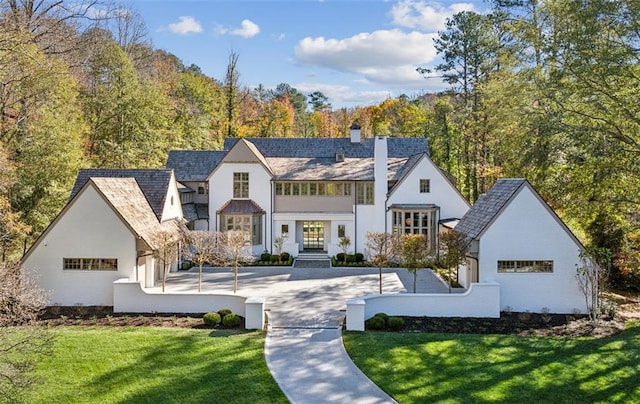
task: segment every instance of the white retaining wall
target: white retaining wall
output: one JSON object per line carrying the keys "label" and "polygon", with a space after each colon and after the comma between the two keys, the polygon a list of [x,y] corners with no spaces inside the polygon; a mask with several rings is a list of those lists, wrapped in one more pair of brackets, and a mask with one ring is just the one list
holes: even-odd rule
{"label": "white retaining wall", "polygon": [[264,298],[258,297],[247,298],[243,296],[223,294],[197,293],[176,293],[148,292],[142,289],[140,282],[131,281],[127,279],[118,279],[113,284],[113,309],[115,313],[205,313],[226,308],[245,318],[245,329],[262,329],[264,324]]}
{"label": "white retaining wall", "polygon": [[347,330],[364,331],[364,321],[382,312],[392,316],[460,317],[479,317],[500,318],[500,285],[494,282],[485,283],[473,283],[465,293],[457,294],[418,294],[406,293],[369,295],[347,301]]}

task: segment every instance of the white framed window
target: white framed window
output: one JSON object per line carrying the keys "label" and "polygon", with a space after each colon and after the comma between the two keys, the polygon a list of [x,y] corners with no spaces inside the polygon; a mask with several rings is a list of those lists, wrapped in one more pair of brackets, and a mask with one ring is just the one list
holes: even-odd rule
{"label": "white framed window", "polygon": [[499,260],[497,263],[497,272],[502,273],[553,273],[553,260]]}
{"label": "white framed window", "polygon": [[430,179],[420,179],[419,184],[419,192],[422,193],[430,193]]}
{"label": "white framed window", "polygon": [[110,271],[118,271],[118,263],[116,258],[63,258],[63,270],[87,270]]}
{"label": "white framed window", "polygon": [[233,174],[233,198],[249,198],[249,172],[237,172]]}
{"label": "white framed window", "polygon": [[356,184],[357,201],[356,199],[356,204],[366,205],[370,205],[374,204],[374,182],[360,182]]}
{"label": "white framed window", "polygon": [[223,215],[221,218],[221,231],[232,231],[230,230],[242,231],[250,235],[252,245],[258,245],[262,243],[262,215]]}

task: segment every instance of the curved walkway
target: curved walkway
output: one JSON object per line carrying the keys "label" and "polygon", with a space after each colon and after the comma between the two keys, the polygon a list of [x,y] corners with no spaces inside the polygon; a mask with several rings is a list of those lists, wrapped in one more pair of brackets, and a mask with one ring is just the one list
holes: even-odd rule
{"label": "curved walkway", "polygon": [[[318,268],[244,267],[239,272],[238,293],[247,296],[262,296],[266,298],[266,307],[269,326],[265,344],[265,356],[267,364],[277,383],[292,403],[396,403],[393,399],[367,378],[353,363],[345,350],[342,339],[342,326],[346,310],[346,300],[368,294],[379,293],[378,271],[374,268]],[[383,293],[400,293],[410,291],[413,284],[413,276],[404,269],[385,269],[383,275]],[[203,290],[231,291],[233,275],[228,268],[207,268],[203,277]],[[417,292],[447,293],[447,286],[429,270],[418,271]],[[174,290],[193,290],[194,274],[190,273],[172,274],[167,286]]]}

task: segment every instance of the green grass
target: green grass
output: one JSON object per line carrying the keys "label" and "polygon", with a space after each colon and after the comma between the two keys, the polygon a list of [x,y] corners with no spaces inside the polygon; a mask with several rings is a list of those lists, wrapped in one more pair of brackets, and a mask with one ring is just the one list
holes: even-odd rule
{"label": "green grass", "polygon": [[25,401],[32,403],[159,403],[225,402],[275,403],[287,401],[269,372],[264,357],[264,332],[241,333],[237,331],[216,331],[173,328],[129,327],[59,327],[51,330],[56,334],[52,353],[38,364],[35,375],[40,381],[28,393]]}
{"label": "green grass", "polygon": [[377,384],[400,403],[428,403],[539,402],[566,403],[622,402],[627,403],[640,402],[640,322],[629,323],[624,333],[608,338],[523,337],[507,335],[478,336],[474,335],[414,334],[371,332],[358,333],[352,332],[345,333],[344,340],[347,351],[356,364]]}

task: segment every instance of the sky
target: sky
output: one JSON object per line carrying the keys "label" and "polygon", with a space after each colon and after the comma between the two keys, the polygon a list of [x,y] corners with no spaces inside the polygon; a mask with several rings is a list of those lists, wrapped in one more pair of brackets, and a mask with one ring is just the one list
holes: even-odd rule
{"label": "sky", "polygon": [[488,6],[480,0],[470,0],[466,2],[413,0],[388,1],[376,0],[361,1],[333,0],[318,1],[302,0],[275,1],[217,0],[184,1],[170,0],[133,0],[128,3],[145,21],[153,46],[178,56],[185,65],[197,64],[206,75],[222,80],[232,52],[238,55],[237,65],[241,86],[274,88],[281,83],[286,83],[306,95],[316,91],[322,92],[334,108],[375,105],[387,99],[404,94],[410,97],[445,90],[447,86],[439,77],[427,79],[415,71],[417,67],[434,67],[439,61],[432,41],[445,26],[446,18],[465,9],[483,13]]}

